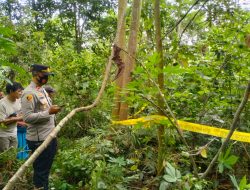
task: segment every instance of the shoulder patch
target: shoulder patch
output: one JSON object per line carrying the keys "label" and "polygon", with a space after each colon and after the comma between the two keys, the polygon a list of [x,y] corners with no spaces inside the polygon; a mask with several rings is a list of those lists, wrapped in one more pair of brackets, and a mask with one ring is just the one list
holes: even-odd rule
{"label": "shoulder patch", "polygon": [[33,98],[32,94],[28,94],[30,95],[26,95],[28,96],[26,97],[28,101],[31,101]]}

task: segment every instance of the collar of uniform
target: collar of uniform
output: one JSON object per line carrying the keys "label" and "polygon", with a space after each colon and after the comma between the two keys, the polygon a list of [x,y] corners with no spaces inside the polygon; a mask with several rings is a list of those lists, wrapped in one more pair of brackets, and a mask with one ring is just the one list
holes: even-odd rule
{"label": "collar of uniform", "polygon": [[31,81],[30,85],[32,89],[33,88],[37,90],[39,90],[43,87],[37,86],[35,82]]}

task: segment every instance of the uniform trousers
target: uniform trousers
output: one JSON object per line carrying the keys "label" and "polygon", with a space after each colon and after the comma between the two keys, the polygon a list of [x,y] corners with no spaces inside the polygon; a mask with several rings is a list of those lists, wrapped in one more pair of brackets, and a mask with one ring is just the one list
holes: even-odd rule
{"label": "uniform trousers", "polygon": [[[33,165],[34,172],[33,177],[33,184],[34,184],[36,188],[40,188],[44,190],[48,190],[49,188],[49,175],[52,164],[56,153],[57,147],[57,140],[55,139],[53,139],[49,145],[47,147],[37,158],[34,162]],[[27,140],[27,142],[29,149],[33,152],[44,142],[42,141],[31,141]]]}

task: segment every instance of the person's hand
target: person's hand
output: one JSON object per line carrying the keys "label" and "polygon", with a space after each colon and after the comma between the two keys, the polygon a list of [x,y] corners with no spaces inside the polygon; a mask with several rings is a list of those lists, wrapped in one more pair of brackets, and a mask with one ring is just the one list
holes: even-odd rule
{"label": "person's hand", "polygon": [[15,115],[17,116],[12,116],[8,118],[9,120],[14,121],[22,121],[23,119],[23,117],[21,116],[19,116]]}
{"label": "person's hand", "polygon": [[61,107],[57,105],[52,105],[49,110],[49,114],[52,115],[50,114],[55,114],[59,112],[61,109]]}
{"label": "person's hand", "polygon": [[23,121],[23,116],[19,116],[19,115],[17,117],[13,117],[17,120],[15,121]]}
{"label": "person's hand", "polygon": [[22,121],[23,119],[23,117],[21,116],[12,116],[14,117],[9,117],[4,120],[3,123],[8,125],[9,124],[13,123],[14,122]]}
{"label": "person's hand", "polygon": [[23,121],[19,121],[18,120],[17,125],[20,125],[26,127],[27,125],[28,124]]}

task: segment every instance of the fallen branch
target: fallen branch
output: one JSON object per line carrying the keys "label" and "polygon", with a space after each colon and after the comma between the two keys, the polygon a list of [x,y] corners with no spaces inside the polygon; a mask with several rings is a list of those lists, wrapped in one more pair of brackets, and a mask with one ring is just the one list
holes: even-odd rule
{"label": "fallen branch", "polygon": [[250,94],[250,81],[249,81],[247,86],[242,100],[237,110],[233,119],[232,126],[231,124],[230,130],[225,140],[222,144],[216,155],[215,155],[213,159],[209,165],[206,171],[202,174],[201,178],[205,178],[209,173],[217,160],[220,153],[223,152],[229,141],[234,132],[237,127],[237,124],[241,113],[247,103],[249,94]]}
{"label": "fallen branch", "polygon": [[78,112],[85,111],[89,110],[93,108],[98,104],[106,86],[111,68],[112,64],[112,59],[114,55],[114,49],[112,49],[111,55],[109,58],[108,64],[107,64],[102,85],[100,89],[97,97],[93,103],[91,105],[84,107],[77,108],[71,111],[67,116],[62,119],[59,123],[53,130],[46,139],[26,161],[18,170],[15,174],[8,182],[4,188],[3,190],[10,190],[14,188],[15,183],[19,180],[26,170],[46,148],[52,140],[56,137],[58,133],[65,124]]}

